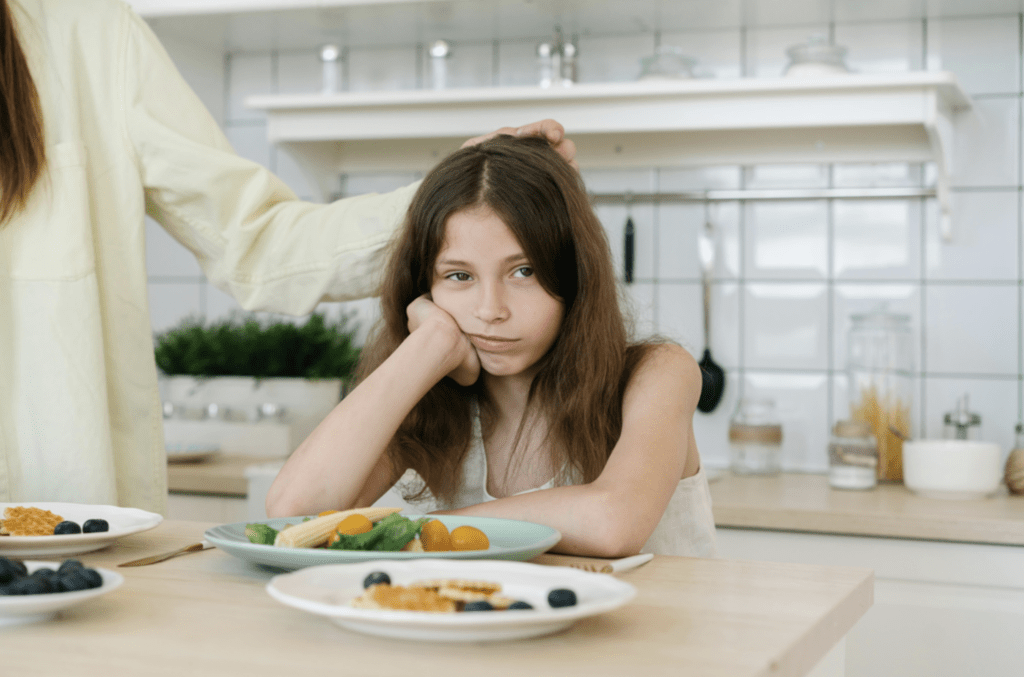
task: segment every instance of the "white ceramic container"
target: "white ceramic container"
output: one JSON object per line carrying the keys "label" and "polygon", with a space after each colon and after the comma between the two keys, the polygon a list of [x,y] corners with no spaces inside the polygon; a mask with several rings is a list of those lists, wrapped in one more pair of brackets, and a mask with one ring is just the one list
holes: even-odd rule
{"label": "white ceramic container", "polygon": [[999,444],[968,440],[927,439],[905,442],[902,447],[904,484],[918,494],[939,498],[954,499],[971,499],[982,498],[992,494],[998,490],[1003,474],[1001,451]]}

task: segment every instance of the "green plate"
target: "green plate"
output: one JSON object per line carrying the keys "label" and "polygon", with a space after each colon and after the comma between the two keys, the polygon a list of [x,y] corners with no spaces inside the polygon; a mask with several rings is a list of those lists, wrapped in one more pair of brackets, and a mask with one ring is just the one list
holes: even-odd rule
{"label": "green plate", "polygon": [[[447,559],[490,559],[520,561],[528,560],[554,547],[561,538],[561,533],[550,527],[530,522],[495,518],[443,515],[427,516],[439,520],[450,530],[465,525],[476,527],[487,535],[490,545],[487,550],[436,552],[346,551],[321,548],[287,548],[252,543],[244,536],[245,525],[253,522],[241,522],[217,526],[207,530],[204,536],[213,545],[238,558],[257,564],[291,570],[322,564],[349,563],[377,560]],[[280,531],[285,525],[301,523],[302,517],[262,520],[258,521]],[[403,515],[413,520],[425,515]]]}

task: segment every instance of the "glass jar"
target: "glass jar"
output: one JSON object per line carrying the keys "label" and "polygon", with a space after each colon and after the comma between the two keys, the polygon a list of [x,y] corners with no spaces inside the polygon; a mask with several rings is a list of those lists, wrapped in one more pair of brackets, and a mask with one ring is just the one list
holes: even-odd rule
{"label": "glass jar", "polygon": [[641,59],[641,71],[640,80],[671,80],[688,79],[694,77],[694,68],[697,64],[697,60],[684,54],[680,48],[667,45],[662,45],[656,49],[653,56]]}
{"label": "glass jar", "polygon": [[824,35],[817,34],[811,36],[806,43],[791,46],[785,51],[790,60],[782,74],[788,77],[815,77],[849,72],[845,59],[847,49],[842,46],[831,44]]}
{"label": "glass jar", "polygon": [[902,439],[892,431],[897,430],[906,438],[912,437],[912,422],[911,418],[914,384],[913,336],[910,327],[909,316],[884,312],[853,315],[848,338],[848,364],[849,398],[852,420],[868,423],[877,441],[879,457],[876,476],[882,480],[902,480]]}
{"label": "glass jar", "polygon": [[730,446],[731,468],[736,474],[745,474],[770,475],[779,473],[781,469],[782,426],[776,417],[774,400],[765,398],[745,398],[740,400],[730,421],[728,437]]}
{"label": "glass jar", "polygon": [[834,425],[829,444],[829,482],[832,487],[844,489],[870,489],[877,486],[878,449],[876,440],[869,425],[865,422],[842,420]]}

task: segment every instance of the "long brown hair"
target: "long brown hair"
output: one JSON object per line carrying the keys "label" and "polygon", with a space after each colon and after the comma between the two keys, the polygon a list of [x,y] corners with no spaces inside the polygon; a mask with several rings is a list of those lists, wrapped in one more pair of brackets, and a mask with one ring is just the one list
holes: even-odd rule
{"label": "long brown hair", "polygon": [[[426,176],[411,203],[403,229],[392,249],[382,289],[382,318],[361,357],[359,379],[376,369],[408,335],[406,306],[433,286],[435,261],[444,246],[446,224],[451,214],[479,206],[487,206],[509,227],[523,249],[542,288],[565,305],[561,333],[542,361],[529,393],[528,410],[535,406],[548,424],[553,467],[562,469],[559,484],[575,476],[588,483],[599,475],[621,432],[623,389],[644,351],[644,344],[629,345],[626,320],[620,308],[612,260],[604,230],[591,207],[583,183],[575,170],[543,139],[502,136],[450,154]],[[480,384],[463,388],[447,377],[432,388],[403,422],[388,451],[394,469],[416,469],[433,495],[448,499],[458,487],[461,465],[472,439],[472,400],[480,402],[482,418],[488,413],[488,400]]]}
{"label": "long brown hair", "polygon": [[6,0],[0,0],[0,228],[17,211],[24,207],[33,187],[41,175],[45,160],[45,150],[42,111],[38,93],[30,73],[25,55],[17,38],[12,12]]}

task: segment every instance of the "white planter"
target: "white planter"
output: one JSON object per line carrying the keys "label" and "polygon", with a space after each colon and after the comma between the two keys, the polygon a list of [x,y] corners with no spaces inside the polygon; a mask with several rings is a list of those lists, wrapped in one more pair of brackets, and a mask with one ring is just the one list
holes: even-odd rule
{"label": "white planter", "polygon": [[[161,377],[159,384],[162,402],[172,405],[173,413],[164,421],[166,444],[218,444],[223,453],[272,457],[285,457],[303,441],[341,399],[342,383],[340,379],[314,381],[298,378],[272,378],[259,380],[249,377],[213,377],[201,379],[187,376]],[[265,405],[273,405],[283,412],[278,416],[261,416],[258,412]],[[218,405],[216,416],[211,417],[207,411],[210,404]]]}

